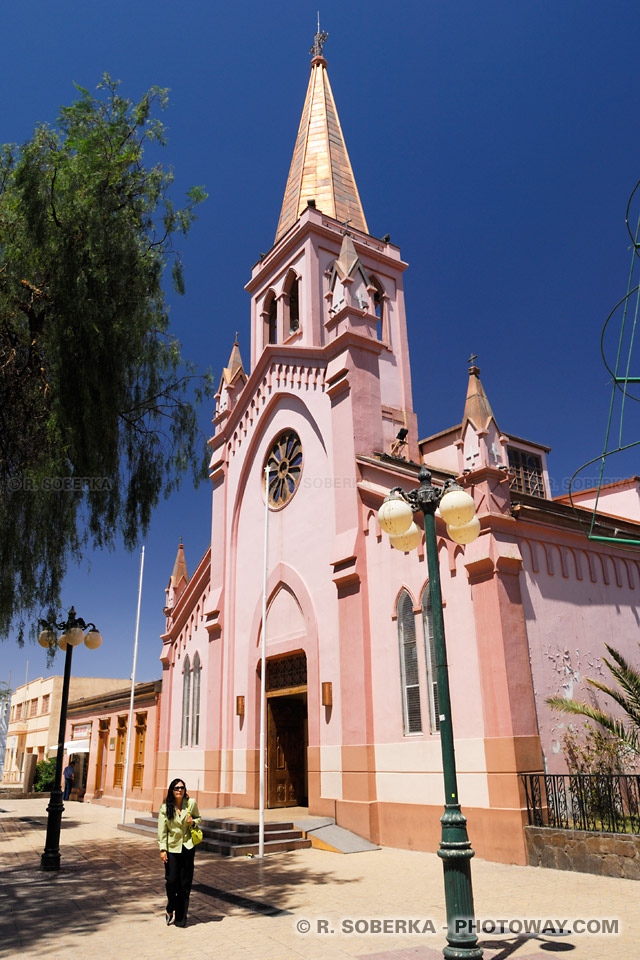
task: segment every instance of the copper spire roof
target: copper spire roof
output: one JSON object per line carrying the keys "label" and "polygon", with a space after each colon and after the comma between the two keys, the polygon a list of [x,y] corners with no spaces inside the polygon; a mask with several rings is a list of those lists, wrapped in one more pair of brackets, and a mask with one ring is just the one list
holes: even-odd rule
{"label": "copper spire roof", "polygon": [[473,364],[469,368],[469,381],[462,425],[462,433],[466,424],[469,420],[479,432],[487,429],[491,420],[495,420],[493,412],[480,380],[480,369]]}
{"label": "copper spire roof", "polygon": [[236,338],[234,342],[229,361],[227,367],[223,368],[219,389],[220,393],[224,384],[230,385],[240,376],[244,383],[248,379],[243,367],[242,359],[240,353],[238,341],[236,333]]}
{"label": "copper spire roof", "polygon": [[171,576],[170,582],[172,586],[176,586],[182,578],[187,584],[189,579],[187,571],[186,561],[184,553],[184,549],[182,541],[180,541],[172,575]]}
{"label": "copper spire roof", "polygon": [[326,69],[326,59],[315,51],[322,48],[316,43],[313,49],[314,54],[311,64],[311,74],[286,187],[276,238],[276,242],[294,225],[310,200],[314,200],[319,211],[341,222],[348,220],[353,227],[368,234],[368,229],[348,155]]}

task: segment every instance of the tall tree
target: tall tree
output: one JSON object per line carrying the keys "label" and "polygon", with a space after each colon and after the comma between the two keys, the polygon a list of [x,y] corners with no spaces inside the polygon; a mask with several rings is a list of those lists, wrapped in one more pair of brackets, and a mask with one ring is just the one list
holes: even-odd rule
{"label": "tall tree", "polygon": [[189,468],[197,480],[204,475],[205,447],[197,426],[195,404],[211,385],[182,360],[179,342],[170,334],[163,282],[164,269],[171,264],[175,290],[184,292],[180,258],[174,246],[175,235],[188,233],[196,205],[207,197],[202,188],[191,188],[184,208],[176,209],[168,196],[173,174],[159,163],[145,165],[144,151],[165,145],[165,130],[155,113],[167,104],[167,91],[153,86],[137,103],[118,94],[118,84],[105,74],[94,95],[79,86],[80,99],[61,110],[54,126],[40,124],[23,147],[6,145],[0,149],[0,638],[17,624],[21,640],[27,615],[54,611],[59,605],[61,583],[70,557],[79,557],[83,548],[111,545],[121,536],[129,549],[147,528],[153,508]]}

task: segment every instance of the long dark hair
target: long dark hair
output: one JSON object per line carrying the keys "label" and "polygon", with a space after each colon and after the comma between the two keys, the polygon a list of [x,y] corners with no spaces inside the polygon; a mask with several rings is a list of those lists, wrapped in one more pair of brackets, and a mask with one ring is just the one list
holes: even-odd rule
{"label": "long dark hair", "polygon": [[167,819],[171,820],[174,819],[175,813],[175,801],[173,791],[175,786],[181,784],[185,786],[185,790],[183,798],[183,803],[189,801],[189,797],[186,791],[186,785],[183,778],[175,778],[169,785],[165,802],[166,813]]}

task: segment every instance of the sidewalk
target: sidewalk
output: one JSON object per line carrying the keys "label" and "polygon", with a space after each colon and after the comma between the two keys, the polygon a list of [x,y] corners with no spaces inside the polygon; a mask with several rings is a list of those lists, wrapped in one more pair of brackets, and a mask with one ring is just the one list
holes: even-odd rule
{"label": "sidewalk", "polygon": [[[149,840],[117,830],[121,810],[89,804],[66,803],[61,836],[62,863],[60,873],[44,873],[38,868],[45,840],[47,800],[2,800],[0,818],[0,956],[65,960],[72,956],[126,960],[302,960],[347,960],[356,956],[376,960],[438,960],[446,941],[442,865],[437,855],[384,848],[376,852],[342,855],[312,849],[269,856],[265,860],[238,858],[223,860],[198,852],[187,929],[167,928],[164,923],[164,878],[156,844]],[[565,921],[619,918],[619,934],[533,937],[479,933],[487,960],[539,960],[563,956],[578,960],[605,960],[637,956],[640,931],[640,885],[632,881],[489,863],[475,859],[472,863],[476,916],[485,920],[539,918]],[[394,932],[371,933],[371,922],[386,920]],[[413,922],[426,933],[404,932],[394,919]],[[349,921],[368,932],[346,934],[344,922]]]}

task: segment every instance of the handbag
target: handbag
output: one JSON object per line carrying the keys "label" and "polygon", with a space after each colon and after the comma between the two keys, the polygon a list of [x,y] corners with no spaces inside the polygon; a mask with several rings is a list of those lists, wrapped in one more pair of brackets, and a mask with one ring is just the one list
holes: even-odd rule
{"label": "handbag", "polygon": [[[192,826],[190,829],[191,839],[194,846],[198,845],[203,839],[203,832],[200,828],[196,826]],[[188,812],[191,813],[192,809],[191,800],[189,804]]]}

